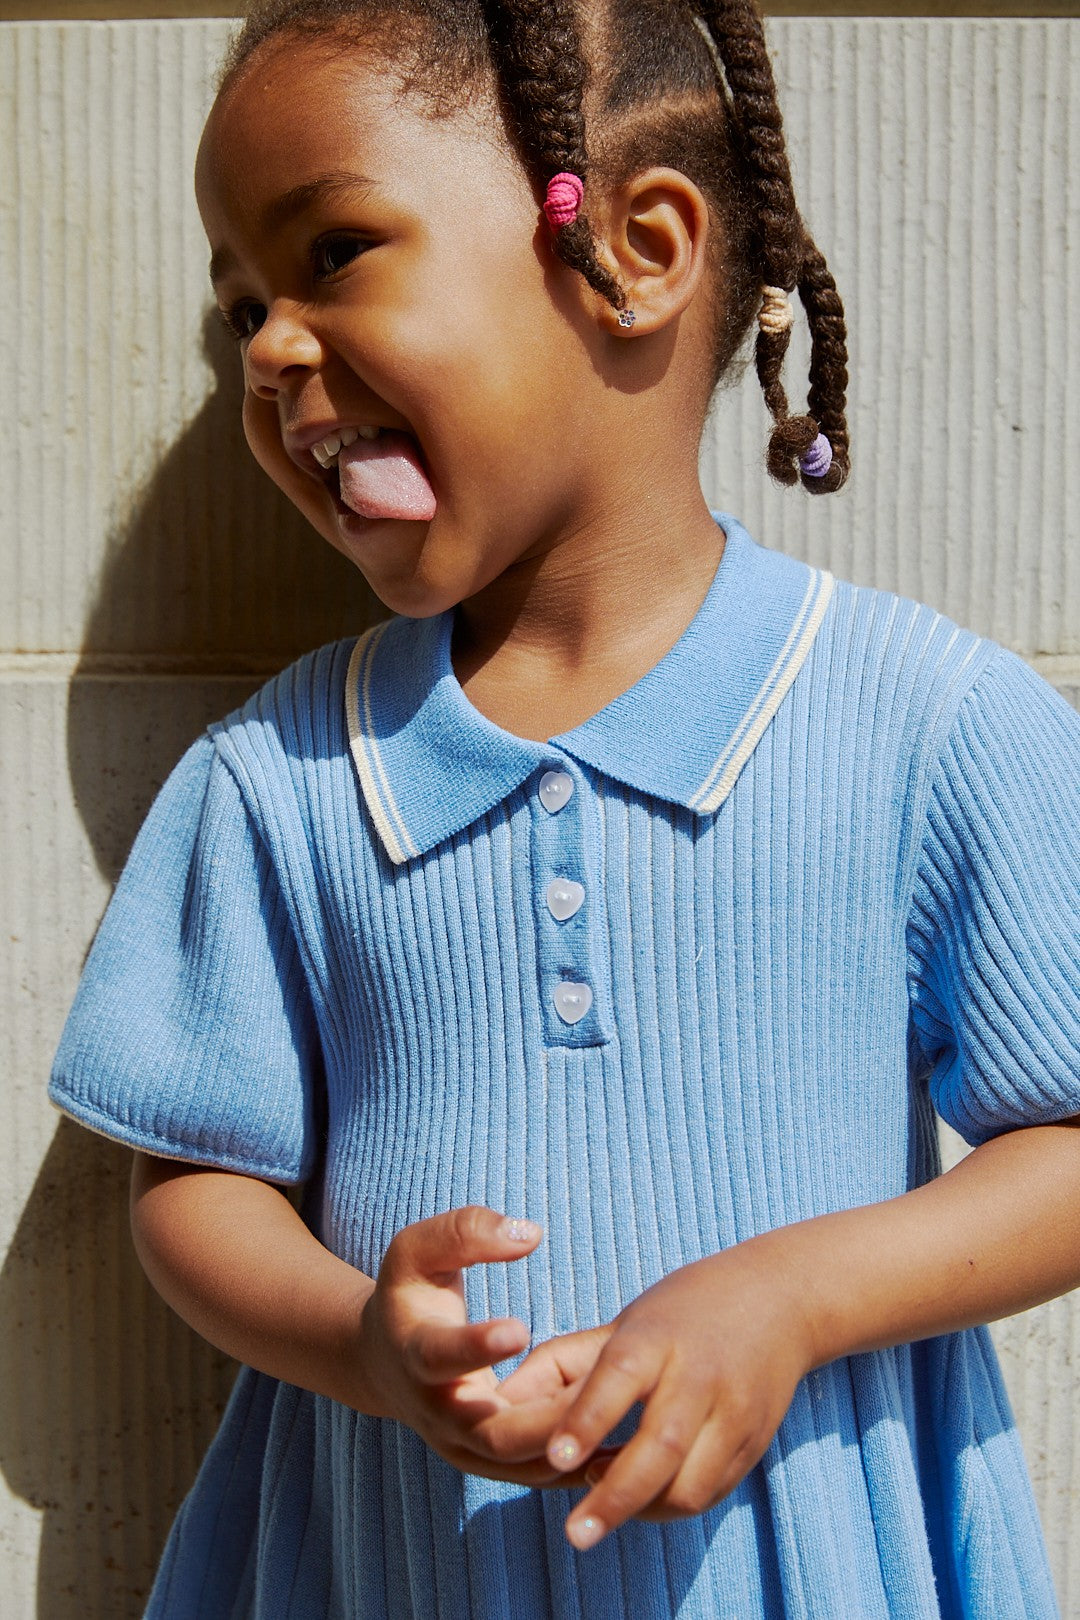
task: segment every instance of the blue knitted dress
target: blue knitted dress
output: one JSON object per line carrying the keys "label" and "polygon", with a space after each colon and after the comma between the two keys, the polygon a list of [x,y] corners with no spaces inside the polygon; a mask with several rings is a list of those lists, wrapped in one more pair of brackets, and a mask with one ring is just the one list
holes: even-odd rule
{"label": "blue knitted dress", "polygon": [[[84,1124],[140,1148],[303,1187],[305,1217],[329,1248],[370,1275],[402,1225],[470,1201],[539,1219],[546,1237],[527,1260],[465,1273],[471,1315],[520,1315],[537,1341],[605,1321],[666,1272],[780,1224],[897,1195],[937,1174],[936,1110],[970,1142],[1080,1111],[1080,716],[1016,655],[908,599],[851,584],[759,545],[730,517],[716,513],[728,539],[707,596],[679,641],[645,677],[578,728],[542,743],[503,732],[469,704],[449,661],[454,610],[424,621],[398,617],[300,660],[189,749],[149,814],[93,947],[55,1064],[51,1098]],[[580,1491],[538,1491],[459,1473],[407,1429],[245,1370],[167,1546],[147,1613],[155,1620],[905,1620],[1049,1620],[1057,1612],[1022,1454],[987,1332],[981,1329],[839,1360],[806,1377],[763,1460],[725,1501],[699,1517],[660,1525],[631,1521],[585,1555],[566,1543],[562,1522]]]}

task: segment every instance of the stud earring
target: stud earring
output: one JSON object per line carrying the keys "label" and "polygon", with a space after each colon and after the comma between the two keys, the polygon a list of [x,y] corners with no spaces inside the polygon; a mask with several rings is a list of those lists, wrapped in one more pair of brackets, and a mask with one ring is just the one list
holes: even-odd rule
{"label": "stud earring", "polygon": [[619,326],[626,328],[630,328],[634,326],[636,322],[636,314],[634,310],[628,308],[620,311],[618,318]]}

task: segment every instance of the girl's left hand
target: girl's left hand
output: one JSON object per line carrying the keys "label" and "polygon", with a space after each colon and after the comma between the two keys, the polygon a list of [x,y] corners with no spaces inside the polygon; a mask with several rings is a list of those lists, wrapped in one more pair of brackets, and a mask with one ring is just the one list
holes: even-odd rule
{"label": "girl's left hand", "polygon": [[[523,1446],[535,1445],[535,1415],[547,1402],[564,1408],[546,1448],[549,1462],[569,1475],[593,1457],[586,1476],[592,1490],[567,1519],[567,1536],[578,1549],[591,1546],[630,1517],[659,1522],[701,1514],[728,1494],[763,1455],[792,1399],[798,1381],[814,1364],[811,1327],[802,1306],[798,1279],[787,1275],[779,1232],[682,1267],[650,1287],[605,1328],[548,1341],[537,1347],[499,1387],[512,1406],[495,1421],[501,1455],[512,1456],[515,1406],[519,1404]],[[598,1454],[600,1442],[638,1400],[645,1406],[636,1435],[622,1447]],[[566,1385],[580,1385],[568,1406]]]}

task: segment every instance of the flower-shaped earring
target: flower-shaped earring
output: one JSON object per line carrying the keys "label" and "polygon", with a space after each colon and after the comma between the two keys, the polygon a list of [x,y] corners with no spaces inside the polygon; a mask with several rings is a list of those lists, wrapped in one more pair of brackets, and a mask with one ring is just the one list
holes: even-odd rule
{"label": "flower-shaped earring", "polygon": [[630,328],[634,326],[636,321],[636,312],[632,309],[627,308],[619,311],[618,321],[620,326],[626,328]]}

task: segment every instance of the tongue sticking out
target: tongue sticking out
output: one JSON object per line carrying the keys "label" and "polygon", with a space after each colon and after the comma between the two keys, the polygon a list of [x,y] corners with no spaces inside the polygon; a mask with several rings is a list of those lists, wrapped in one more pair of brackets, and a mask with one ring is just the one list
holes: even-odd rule
{"label": "tongue sticking out", "polygon": [[418,458],[416,446],[409,436],[396,430],[383,430],[375,440],[359,438],[339,451],[340,499],[352,511],[365,518],[428,521],[436,514],[436,498]]}

